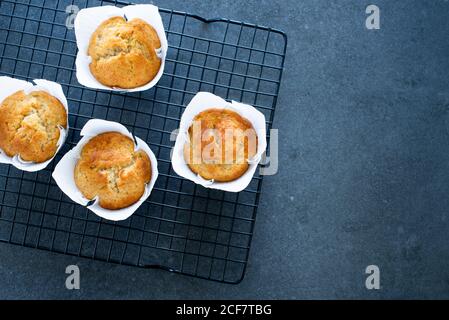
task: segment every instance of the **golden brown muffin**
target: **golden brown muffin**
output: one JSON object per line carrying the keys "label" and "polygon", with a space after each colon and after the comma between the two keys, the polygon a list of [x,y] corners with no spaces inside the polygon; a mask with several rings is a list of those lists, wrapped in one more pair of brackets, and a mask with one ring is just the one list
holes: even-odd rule
{"label": "golden brown muffin", "polygon": [[126,136],[116,132],[107,132],[94,137],[85,144],[81,152],[80,157],[76,165],[74,174],[77,187],[86,198],[91,200],[98,196],[100,206],[106,209],[116,210],[130,206],[139,200],[144,193],[146,185],[151,180],[151,164],[148,156],[144,151],[140,150],[136,152],[133,140]]}
{"label": "golden brown muffin", "polygon": [[184,145],[184,158],[191,170],[205,179],[210,180],[212,179],[219,182],[226,182],[234,180],[243,175],[248,169],[248,159],[252,158],[257,152],[257,136],[255,131],[250,122],[241,116],[236,112],[224,109],[208,109],[196,115],[188,131],[190,142]]}
{"label": "golden brown muffin", "polygon": [[9,96],[1,102],[0,109],[0,147],[10,158],[18,154],[22,160],[38,163],[44,162],[54,156],[58,148],[57,144],[60,137],[60,127],[67,128],[67,113],[65,108],[59,100],[48,93],[44,91],[33,91],[27,94],[22,90]]}
{"label": "golden brown muffin", "polygon": [[100,24],[91,37],[88,49],[88,54],[92,59],[90,66],[90,71],[99,82],[109,87],[125,88],[126,89],[139,87],[148,83],[157,75],[161,65],[161,60],[157,55],[156,50],[161,48],[161,42],[154,28],[142,20],[137,18],[127,21],[122,17],[113,17]]}

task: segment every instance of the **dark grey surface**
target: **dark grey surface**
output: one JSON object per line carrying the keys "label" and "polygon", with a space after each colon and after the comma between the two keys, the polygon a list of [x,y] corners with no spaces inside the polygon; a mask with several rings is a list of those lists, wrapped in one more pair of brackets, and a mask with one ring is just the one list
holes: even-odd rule
{"label": "dark grey surface", "polygon": [[[280,169],[277,175],[265,178],[246,277],[240,285],[228,285],[177,275],[162,271],[119,266],[8,245],[0,244],[0,298],[143,298],[147,299],[192,298],[449,298],[449,220],[447,216],[449,201],[449,142],[448,138],[449,82],[449,1],[255,1],[185,1],[165,0],[153,2],[161,7],[191,12],[206,17],[225,17],[279,28],[288,34],[289,42],[285,69],[274,125],[280,131]],[[365,29],[365,7],[373,2],[381,8],[381,30],[372,31]],[[77,263],[81,270],[81,291],[65,290],[65,266]],[[377,264],[381,271],[381,290],[365,290],[365,266]]]}

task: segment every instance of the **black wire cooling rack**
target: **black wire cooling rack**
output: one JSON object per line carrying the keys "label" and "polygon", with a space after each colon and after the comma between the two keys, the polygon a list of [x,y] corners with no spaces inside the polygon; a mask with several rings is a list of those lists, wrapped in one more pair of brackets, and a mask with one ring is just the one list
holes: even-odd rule
{"label": "black wire cooling rack", "polygon": [[[150,268],[159,268],[207,279],[230,283],[239,283],[244,277],[263,177],[257,172],[248,188],[238,194],[203,188],[176,175],[171,167],[170,152],[174,144],[171,134],[178,127],[180,118],[185,106],[198,91],[209,91],[229,100],[236,100],[252,105],[265,114],[268,128],[271,128],[284,62],[287,40],[285,34],[273,29],[225,19],[207,20],[196,15],[170,10],[160,9],[168,39],[169,47],[164,74],[157,86],[147,91],[127,94],[85,88],[78,83],[75,76],[75,60],[77,49],[73,30],[66,27],[68,17],[67,6],[74,4],[81,8],[110,4],[121,6],[129,4],[117,1],[65,1],[24,0],[20,1],[0,0],[0,74],[27,80],[43,78],[61,83],[68,100],[70,132],[65,145],[51,164],[44,170],[34,173],[23,172],[9,165],[0,165],[0,241],[13,244],[121,264]],[[121,122],[135,135],[146,141],[157,156],[160,174],[150,197],[132,217],[122,222],[112,222],[101,219],[85,208],[73,202],[61,192],[51,177],[55,165],[79,140],[80,129],[91,117]]]}

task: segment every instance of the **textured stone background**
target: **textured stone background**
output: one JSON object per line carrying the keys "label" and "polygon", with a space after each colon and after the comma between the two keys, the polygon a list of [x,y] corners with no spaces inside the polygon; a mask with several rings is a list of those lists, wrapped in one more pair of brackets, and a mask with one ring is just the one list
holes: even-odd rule
{"label": "textured stone background", "polygon": [[[223,17],[276,27],[286,32],[289,38],[286,66],[273,127],[280,129],[280,172],[265,179],[246,277],[240,285],[226,285],[159,271],[120,266],[0,244],[0,298],[143,298],[147,299],[188,298],[449,298],[449,217],[449,142],[448,138],[449,82],[449,1],[338,1],[256,0],[243,1],[159,0],[153,3],[165,8],[191,12],[206,17]],[[66,265],[76,263],[82,268],[81,291],[67,291],[64,286]],[[367,291],[364,286],[364,268],[371,263],[381,268],[381,291]],[[381,8],[381,31],[368,31],[365,27],[365,7],[372,2]]]}

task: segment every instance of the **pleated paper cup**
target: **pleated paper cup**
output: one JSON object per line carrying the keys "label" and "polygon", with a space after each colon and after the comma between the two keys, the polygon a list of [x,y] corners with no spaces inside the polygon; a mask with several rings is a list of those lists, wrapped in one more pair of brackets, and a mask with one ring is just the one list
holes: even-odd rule
{"label": "pleated paper cup", "polygon": [[[218,189],[230,192],[239,192],[245,189],[250,183],[266,149],[267,145],[266,138],[266,129],[265,116],[259,111],[252,106],[234,101],[229,102],[213,94],[206,92],[199,92],[193,98],[186,108],[181,118],[180,126],[173,150],[172,157],[172,165],[175,172],[180,176],[201,185],[206,188]],[[257,135],[258,139],[257,153],[253,158],[248,160],[249,168],[242,176],[235,180],[228,182],[217,182],[213,180],[207,180],[196,174],[190,169],[184,157],[183,150],[185,143],[189,143],[190,139],[188,130],[197,114],[209,109],[227,109],[235,112],[250,121]]]}
{"label": "pleated paper cup", "polygon": [[[158,176],[157,160],[154,154],[146,143],[139,138],[134,136],[122,125],[118,123],[104,120],[94,119],[88,121],[82,129],[80,134],[82,138],[75,147],[66,154],[63,157],[56,166],[52,175],[58,186],[70,199],[79,204],[86,207],[97,215],[105,219],[115,221],[125,220],[135,212],[149,196],[153,188]],[[135,141],[135,150],[143,150],[149,157],[151,164],[151,179],[145,188],[145,192],[137,202],[128,207],[116,210],[103,209],[99,204],[98,196],[92,200],[86,199],[76,185],[74,175],[75,167],[84,146],[90,139],[98,135],[107,132],[117,132],[129,137]]]}
{"label": "pleated paper cup", "polygon": [[[128,92],[145,91],[155,86],[162,76],[165,65],[165,61],[168,48],[168,44],[161,16],[157,7],[153,5],[143,4],[131,5],[120,8],[113,6],[104,6],[88,8],[80,10],[75,19],[74,26],[78,51],[76,59],[76,76],[79,83],[90,88],[124,92]],[[156,31],[161,43],[161,48],[155,52],[161,60],[161,66],[155,78],[145,85],[131,89],[113,88],[101,84],[93,75],[90,70],[89,66],[92,60],[88,53],[89,43],[92,35],[100,25],[102,23],[110,18],[119,16],[123,17],[129,21],[135,18],[141,19],[153,27]]]}
{"label": "pleated paper cup", "polygon": [[38,163],[27,161],[20,158],[20,155],[16,155],[12,157],[7,156],[4,151],[0,149],[0,163],[10,164],[18,169],[29,172],[39,171],[47,167],[49,163],[53,160],[56,155],[65,142],[69,130],[68,115],[68,103],[61,86],[57,83],[42,79],[37,79],[33,80],[34,83],[5,76],[0,76],[0,105],[4,99],[18,91],[23,90],[27,94],[34,91],[45,91],[59,100],[65,108],[67,116],[67,128],[59,127],[60,131],[60,136],[57,145],[57,149],[54,156],[50,159],[44,162]]}

